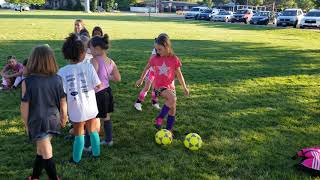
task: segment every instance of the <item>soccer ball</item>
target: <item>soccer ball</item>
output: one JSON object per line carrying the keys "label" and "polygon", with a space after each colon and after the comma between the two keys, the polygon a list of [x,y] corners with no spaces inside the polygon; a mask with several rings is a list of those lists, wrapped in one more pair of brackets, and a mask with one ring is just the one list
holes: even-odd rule
{"label": "soccer ball", "polygon": [[158,131],[155,136],[155,140],[157,144],[164,145],[168,145],[172,143],[172,138],[173,140],[172,134],[169,130],[165,129],[161,129],[163,130]]}
{"label": "soccer ball", "polygon": [[185,138],[184,143],[185,147],[193,151],[198,150],[202,147],[202,143],[203,143],[201,138],[198,134],[194,133],[189,133]]}

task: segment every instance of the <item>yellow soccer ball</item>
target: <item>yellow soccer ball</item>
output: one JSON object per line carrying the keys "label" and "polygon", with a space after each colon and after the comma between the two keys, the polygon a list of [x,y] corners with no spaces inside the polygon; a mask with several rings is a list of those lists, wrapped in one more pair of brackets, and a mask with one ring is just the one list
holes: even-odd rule
{"label": "yellow soccer ball", "polygon": [[199,150],[202,146],[203,142],[201,138],[198,134],[194,133],[190,133],[185,137],[184,144],[187,149],[189,149],[193,151]]}
{"label": "yellow soccer ball", "polygon": [[155,136],[155,140],[157,144],[163,145],[167,145],[171,144],[173,139],[172,134],[169,130],[165,129],[162,129],[158,131]]}

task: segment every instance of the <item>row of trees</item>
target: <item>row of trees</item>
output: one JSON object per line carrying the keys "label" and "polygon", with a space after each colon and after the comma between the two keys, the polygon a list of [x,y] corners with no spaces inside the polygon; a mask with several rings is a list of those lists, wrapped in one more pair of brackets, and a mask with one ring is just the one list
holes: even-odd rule
{"label": "row of trees", "polygon": [[[312,9],[310,8],[320,7],[320,0],[232,0],[237,4],[262,5],[270,5],[274,3],[276,4],[277,9],[281,9],[289,7],[298,7],[307,10]],[[125,10],[130,8],[128,7],[142,0],[101,0],[91,0],[90,7],[91,10],[94,11],[99,3],[103,2],[102,3],[104,7],[103,8],[108,11],[115,7],[115,2],[116,4],[117,2],[118,6],[117,8]],[[41,5],[45,4],[45,0],[5,0],[8,2],[16,4],[21,4],[21,3],[37,5]],[[212,6],[217,5],[226,4],[230,2],[230,0],[202,0],[202,3],[206,4],[211,7]],[[176,0],[179,1],[199,2],[199,0]]]}

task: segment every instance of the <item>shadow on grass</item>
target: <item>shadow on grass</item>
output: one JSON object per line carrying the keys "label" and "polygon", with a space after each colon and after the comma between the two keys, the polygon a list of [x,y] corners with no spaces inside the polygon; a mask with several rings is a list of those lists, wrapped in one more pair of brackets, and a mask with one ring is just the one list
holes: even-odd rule
{"label": "shadow on grass", "polygon": [[[233,179],[276,179],[309,178],[303,174],[294,171],[290,157],[298,149],[304,146],[312,146],[317,144],[319,124],[317,125],[319,110],[318,99],[319,93],[307,76],[300,79],[294,76],[318,74],[319,61],[317,48],[310,51],[293,49],[289,50],[282,47],[271,47],[262,43],[227,42],[194,40],[190,41],[173,40],[175,51],[182,60],[185,79],[190,86],[191,96],[187,98],[180,97],[182,93],[178,87],[177,93],[178,97],[177,120],[176,128],[182,136],[187,131],[198,132],[202,135],[205,145],[202,150],[193,153],[184,150],[181,140],[176,138],[173,145],[168,147],[158,147],[153,141],[155,131],[152,126],[152,121],[158,112],[154,111],[144,103],[144,113],[138,113],[131,107],[140,89],[134,89],[134,82],[139,76],[151,52],[153,41],[144,39],[113,40],[110,55],[117,63],[122,74],[123,82],[119,84],[112,84],[116,102],[116,111],[112,116],[114,124],[115,140],[114,148],[104,150],[100,161],[95,162],[85,159],[84,164],[76,170],[68,165],[59,164],[58,170],[66,177],[72,178],[75,172],[82,178],[88,177],[91,170],[94,177],[129,178],[145,179],[152,176],[156,179],[176,177],[180,179],[187,175],[192,179],[228,178]],[[1,172],[7,171],[17,177],[17,173],[25,175],[31,172],[30,168],[32,163],[32,145],[24,145],[22,133],[16,133],[15,128],[21,129],[21,125],[15,124],[4,124],[3,119],[17,118],[18,114],[11,115],[8,111],[18,110],[19,99],[18,92],[13,98],[0,93],[1,107],[0,129],[12,129],[13,132],[6,132],[1,135],[0,140],[5,146],[1,147],[0,156],[11,155],[1,160]],[[0,43],[0,54],[4,57],[8,54],[14,54],[23,59],[30,52],[32,47],[39,44],[49,44],[55,51],[61,65],[66,63],[62,58],[60,50],[63,41],[8,41]],[[71,153],[71,142],[64,142],[62,138],[58,138],[54,146],[59,160],[68,158]],[[285,80],[272,84],[272,80],[257,82],[266,77],[284,78]],[[9,171],[13,166],[18,166],[18,171]],[[17,151],[26,147],[25,151]],[[284,82],[290,79],[294,82]],[[15,159],[17,153],[19,158]]]}

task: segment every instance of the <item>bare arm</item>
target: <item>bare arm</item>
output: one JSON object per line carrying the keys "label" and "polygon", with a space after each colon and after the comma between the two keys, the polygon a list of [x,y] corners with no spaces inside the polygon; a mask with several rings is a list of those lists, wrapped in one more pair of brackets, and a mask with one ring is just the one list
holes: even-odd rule
{"label": "bare arm", "polygon": [[121,80],[121,75],[118,68],[117,69],[117,65],[113,62],[115,61],[110,62],[113,63],[114,67],[112,73],[111,72],[112,76],[112,80],[116,82],[120,82]]}
{"label": "bare arm", "polygon": [[65,127],[68,117],[67,114],[67,104],[66,99],[65,97],[61,99],[60,102],[60,113],[61,123],[61,127]]}
{"label": "bare arm", "polygon": [[139,87],[141,86],[149,69],[150,69],[150,64],[148,63],[144,69],[144,70],[141,75],[139,80],[136,82],[136,86]]}
{"label": "bare arm", "polygon": [[23,74],[23,69],[18,72],[11,75],[6,75],[6,78],[11,78],[15,77],[20,76]]}
{"label": "bare arm", "polygon": [[94,58],[91,59],[91,64],[92,64],[96,72],[98,72],[99,66],[99,65],[96,59]]}
{"label": "bare arm", "polygon": [[[29,132],[28,129],[27,123],[28,119],[29,111],[29,102],[21,102],[21,104],[20,108],[21,114],[27,134]],[[22,83],[22,96],[23,98],[26,92],[26,85],[24,81]]]}
{"label": "bare arm", "polygon": [[181,70],[180,66],[175,72],[176,75],[178,79],[180,84],[183,88],[184,92],[184,93],[187,97],[189,95],[189,91],[186,85],[183,75],[181,71]]}

